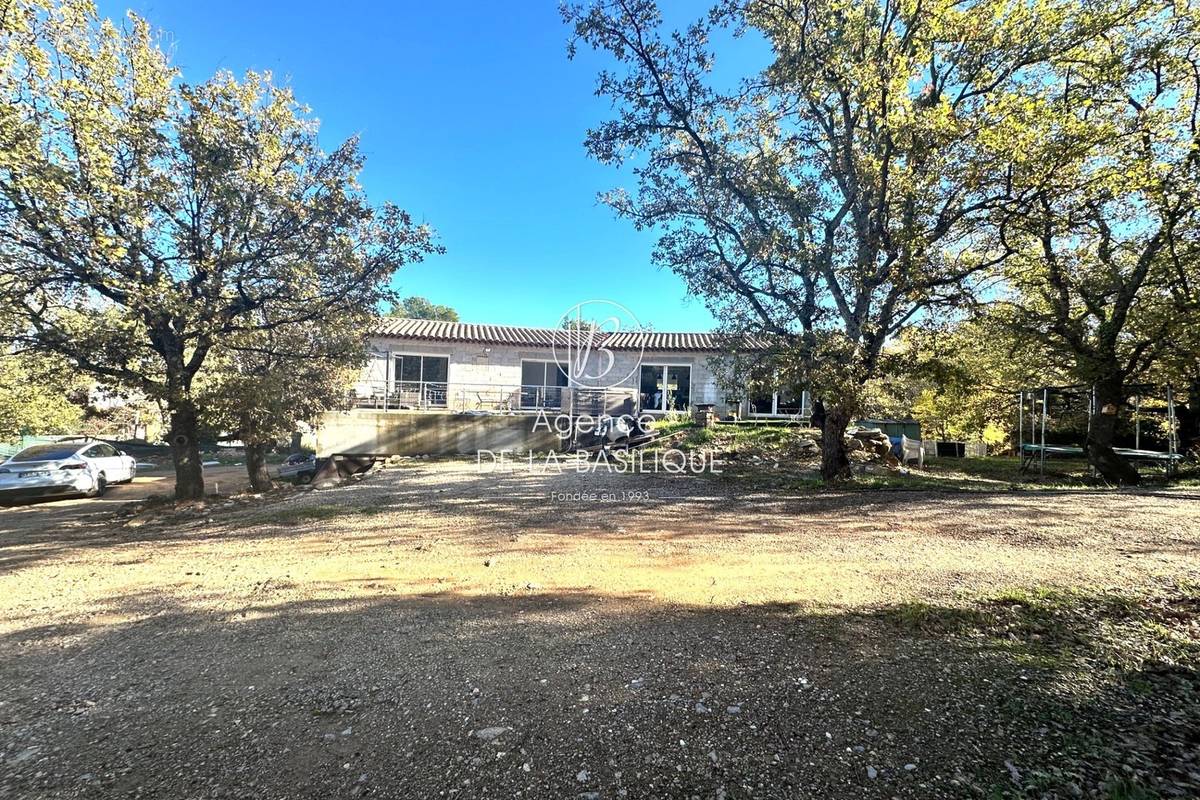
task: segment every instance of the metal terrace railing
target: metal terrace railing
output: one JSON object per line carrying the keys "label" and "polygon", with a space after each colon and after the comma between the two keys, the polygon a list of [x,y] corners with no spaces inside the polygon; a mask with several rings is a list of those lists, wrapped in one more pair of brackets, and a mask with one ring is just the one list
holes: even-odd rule
{"label": "metal terrace railing", "polygon": [[582,414],[622,413],[636,410],[637,395],[632,389],[597,389],[536,385],[511,385],[445,382],[408,382],[360,381],[351,388],[347,396],[346,408],[392,411],[435,411],[513,413],[546,411]]}
{"label": "metal terrace railing", "polygon": [[359,382],[352,387],[348,394],[348,405],[353,408],[359,408],[381,410],[408,410],[441,409],[447,408],[448,383],[444,382],[402,381],[387,382],[376,381],[374,382]]}
{"label": "metal terrace railing", "polygon": [[521,385],[519,392],[519,402],[520,408],[533,410],[540,409],[548,409],[561,410],[563,406],[564,392],[564,387],[556,386],[532,385]]}
{"label": "metal terrace railing", "polygon": [[471,411],[510,412],[527,411],[531,412],[540,410],[557,412],[563,409],[566,396],[563,387],[535,385],[454,384],[451,388],[451,410],[464,412]]}

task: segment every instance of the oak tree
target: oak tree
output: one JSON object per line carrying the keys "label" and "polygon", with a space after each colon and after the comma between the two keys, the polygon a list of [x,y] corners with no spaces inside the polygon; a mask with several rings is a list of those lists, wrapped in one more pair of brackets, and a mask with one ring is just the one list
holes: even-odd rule
{"label": "oak tree", "polygon": [[363,161],[354,138],[326,153],[318,144],[317,123],[287,88],[276,85],[269,74],[249,72],[240,79],[223,72],[200,84],[183,83],[145,21],[131,14],[124,28],[100,19],[89,0],[9,0],[0,4],[0,302],[18,310],[22,323],[9,339],[20,351],[57,353],[96,379],[137,390],[167,408],[178,499],[202,496],[203,482],[197,439],[201,414],[193,384],[214,350],[225,341],[294,325],[315,325],[353,309],[374,308],[392,296],[387,283],[397,268],[433,250],[430,230],[391,205],[372,207],[356,180]]}
{"label": "oak tree", "polygon": [[404,298],[388,312],[387,316],[415,319],[448,321],[455,322],[459,321],[459,316],[456,310],[450,306],[433,303],[426,298],[419,296],[409,296]]}
{"label": "oak tree", "polygon": [[197,396],[205,425],[243,441],[250,486],[257,491],[268,491],[273,485],[265,459],[270,449],[306,424],[315,428],[322,414],[345,403],[346,388],[368,357],[363,334],[372,320],[367,308],[343,314],[340,319],[261,326],[260,330],[227,337],[213,351],[197,380]]}
{"label": "oak tree", "polygon": [[1113,451],[1114,432],[1127,404],[1127,385],[1141,378],[1182,339],[1187,275],[1195,274],[1200,228],[1197,204],[1200,181],[1200,28],[1195,10],[1186,5],[1141,3],[1129,7],[1127,16],[1105,36],[1075,50],[1048,70],[1043,90],[1016,111],[1026,122],[1009,170],[1014,199],[996,213],[997,238],[1012,255],[1001,269],[1002,285],[991,312],[1022,335],[1043,344],[1055,365],[1094,392],[1094,404],[1085,444],[1088,460],[1108,481],[1132,485],[1140,480],[1137,470]]}
{"label": "oak tree", "polygon": [[[1011,196],[1004,169],[1014,141],[986,135],[1009,120],[1023,95],[1043,91],[1038,81],[1053,59],[1081,48],[1119,22],[1122,11],[1101,4],[1050,0],[1026,5],[987,0],[967,4],[826,0],[724,2],[686,29],[667,32],[653,0],[599,0],[564,11],[578,41],[607,52],[618,67],[600,72],[597,91],[614,102],[615,116],[587,133],[586,147],[594,158],[614,166],[632,160],[636,189],[612,191],[603,198],[637,226],[660,232],[653,259],[683,276],[692,292],[705,300],[727,329],[789,338],[810,365],[810,383],[827,408],[821,472],[827,480],[850,475],[842,433],[863,404],[867,384],[881,374],[883,346],[913,321],[958,305],[973,279],[1005,260],[1005,249],[980,246],[991,210]],[[757,74],[717,80],[713,38],[730,32],[758,36],[770,50],[771,63]]]}

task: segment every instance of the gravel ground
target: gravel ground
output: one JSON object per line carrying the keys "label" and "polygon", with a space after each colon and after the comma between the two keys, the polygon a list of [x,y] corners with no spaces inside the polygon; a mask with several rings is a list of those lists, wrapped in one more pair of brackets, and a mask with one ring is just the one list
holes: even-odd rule
{"label": "gravel ground", "polygon": [[[1200,504],[1186,495],[839,493],[785,497],[745,494],[735,482],[662,475],[479,473],[474,464],[420,462],[335,489],[291,492],[252,503],[222,503],[167,518],[39,515],[38,509],[0,511],[0,797],[452,797],[601,798],[1139,796],[1199,795],[1195,645],[1200,638],[1192,586],[1200,582]],[[1017,591],[1067,599],[1045,615]]]}

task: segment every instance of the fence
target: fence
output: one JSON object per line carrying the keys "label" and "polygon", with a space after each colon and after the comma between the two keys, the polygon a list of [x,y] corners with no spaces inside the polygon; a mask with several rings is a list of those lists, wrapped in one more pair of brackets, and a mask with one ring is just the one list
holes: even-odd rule
{"label": "fence", "polygon": [[359,382],[349,392],[346,399],[347,408],[379,410],[398,410],[513,413],[539,411],[600,414],[613,412],[625,406],[629,410],[637,410],[637,394],[631,389],[594,389],[538,385],[506,385],[412,381],[386,382]]}
{"label": "fence", "polygon": [[955,457],[980,458],[988,456],[988,449],[986,444],[983,440],[963,441],[954,441],[930,439],[924,439],[922,443],[927,457]]}
{"label": "fence", "polygon": [[26,448],[36,444],[52,443],[64,437],[61,436],[38,436],[26,435],[21,437],[18,442],[11,444],[0,443],[0,459],[6,459]]}
{"label": "fence", "polygon": [[443,382],[405,381],[389,382],[362,382],[354,386],[348,394],[348,404],[353,407],[387,410],[392,409],[410,409],[447,408],[448,383]]}

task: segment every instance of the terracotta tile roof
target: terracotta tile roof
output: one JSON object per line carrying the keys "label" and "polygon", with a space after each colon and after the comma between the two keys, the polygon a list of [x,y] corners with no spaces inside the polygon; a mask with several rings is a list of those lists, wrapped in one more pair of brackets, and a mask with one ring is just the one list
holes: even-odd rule
{"label": "terracotta tile roof", "polygon": [[629,349],[703,351],[721,351],[727,349],[726,342],[720,335],[710,333],[676,332],[620,332],[611,334],[604,345],[612,349]]}
{"label": "terracotta tile roof", "polygon": [[[383,318],[372,333],[378,336],[397,338],[487,344],[545,347],[566,345],[569,332],[561,329],[479,324],[400,318]],[[718,334],[693,332],[630,332],[600,333],[602,339],[599,345],[615,350],[692,351],[718,352],[728,350],[728,339]]]}

